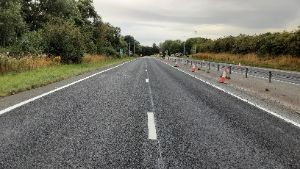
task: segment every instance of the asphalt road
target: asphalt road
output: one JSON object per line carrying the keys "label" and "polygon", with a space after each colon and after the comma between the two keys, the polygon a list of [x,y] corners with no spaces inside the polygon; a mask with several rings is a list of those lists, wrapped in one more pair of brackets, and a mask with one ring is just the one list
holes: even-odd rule
{"label": "asphalt road", "polygon": [[[0,168],[110,168],[223,168],[300,168],[300,129],[263,111],[180,72],[156,59],[143,58],[103,73],[10,111],[0,116]],[[154,120],[150,115],[154,115]]]}

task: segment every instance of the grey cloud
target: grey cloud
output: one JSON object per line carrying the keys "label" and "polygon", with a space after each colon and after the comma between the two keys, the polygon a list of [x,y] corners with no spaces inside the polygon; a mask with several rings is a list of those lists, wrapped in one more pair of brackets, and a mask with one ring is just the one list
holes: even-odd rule
{"label": "grey cloud", "polygon": [[[267,28],[269,27],[274,28],[278,27],[281,28],[285,26],[285,25],[299,16],[299,11],[300,1],[286,1],[286,4],[278,3],[275,5],[271,3],[275,1],[269,1],[269,7],[267,2],[262,3],[259,1],[253,1],[253,4],[245,3],[241,4],[237,3],[237,0],[228,0],[226,6],[222,7],[223,1],[219,6],[214,8],[212,4],[206,8],[205,7],[199,8],[195,8],[185,12],[180,8],[177,12],[176,9],[162,10],[136,9],[122,9],[125,15],[140,21],[168,22],[178,23],[193,24],[225,24],[242,27],[257,28]],[[230,3],[232,4],[231,8],[227,9]],[[221,0],[215,0],[217,4]],[[233,6],[236,9],[232,9]]]}
{"label": "grey cloud", "polygon": [[[138,36],[138,38],[149,41],[150,39],[157,38],[156,43],[160,37],[158,34],[164,34],[164,39],[167,34],[171,38],[181,37],[187,33],[185,32],[186,28],[196,29],[202,25],[223,25],[228,29],[214,30],[208,33],[209,35],[215,37],[221,34],[226,36],[228,33],[218,31],[228,31],[229,26],[240,33],[247,30],[247,33],[258,33],[267,30],[283,30],[292,27],[296,28],[300,23],[300,0],[150,0],[152,1],[144,0],[109,0],[94,0],[95,6],[104,20],[108,21],[121,27],[123,32]],[[155,36],[150,34],[156,34]],[[142,33],[147,31],[147,33]]]}

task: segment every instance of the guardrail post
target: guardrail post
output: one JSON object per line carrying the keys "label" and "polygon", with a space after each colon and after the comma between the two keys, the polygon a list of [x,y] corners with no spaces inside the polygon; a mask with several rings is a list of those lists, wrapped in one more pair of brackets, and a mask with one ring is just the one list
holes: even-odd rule
{"label": "guardrail post", "polygon": [[269,72],[269,83],[271,83],[272,76],[272,72],[270,70]]}
{"label": "guardrail post", "polygon": [[232,66],[229,66],[229,74],[232,74]]}
{"label": "guardrail post", "polygon": [[246,73],[245,77],[248,78],[248,73],[249,69],[247,67],[246,69]]}
{"label": "guardrail post", "polygon": [[209,70],[211,70],[211,63],[209,61]]}
{"label": "guardrail post", "polygon": [[216,70],[220,71],[220,65],[218,63],[218,69]]}

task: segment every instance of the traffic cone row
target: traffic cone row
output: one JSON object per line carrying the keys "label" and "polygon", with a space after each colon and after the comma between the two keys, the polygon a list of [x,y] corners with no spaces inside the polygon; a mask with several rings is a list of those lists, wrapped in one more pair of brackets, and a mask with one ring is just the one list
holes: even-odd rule
{"label": "traffic cone row", "polygon": [[[221,77],[220,75],[219,83],[227,84],[226,83],[226,79],[231,79],[229,71],[229,69],[227,66],[223,71],[223,73]],[[191,69],[192,72],[196,72],[197,70],[201,70],[201,68],[196,66],[193,62]],[[176,59],[174,67],[180,67],[178,62]],[[210,73],[210,71],[208,67],[206,70],[204,68],[203,70],[208,73]],[[238,68],[239,69],[241,69],[241,63],[239,63]]]}

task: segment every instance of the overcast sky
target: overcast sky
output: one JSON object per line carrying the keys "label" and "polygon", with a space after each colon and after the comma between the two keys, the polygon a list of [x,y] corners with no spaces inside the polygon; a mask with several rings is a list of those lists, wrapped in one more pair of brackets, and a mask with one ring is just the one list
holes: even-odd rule
{"label": "overcast sky", "polygon": [[167,39],[179,39],[184,40],[190,37],[200,36],[214,39],[220,37],[231,35],[237,35],[241,33],[250,34],[288,30],[295,30],[300,24],[300,0],[94,0],[94,4],[97,11],[105,22],[109,22],[113,25],[122,28],[122,35],[132,35],[144,45],[150,45],[161,42]]}

